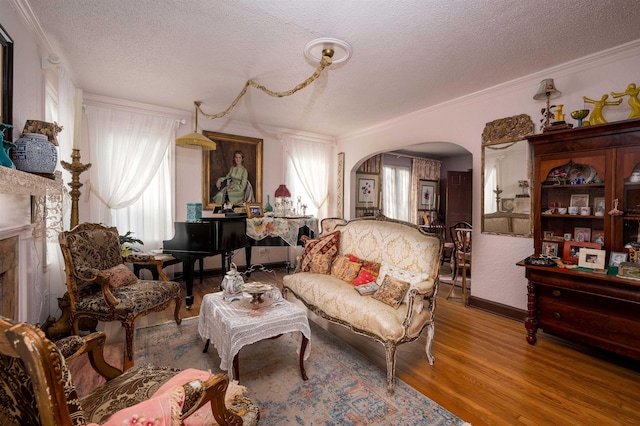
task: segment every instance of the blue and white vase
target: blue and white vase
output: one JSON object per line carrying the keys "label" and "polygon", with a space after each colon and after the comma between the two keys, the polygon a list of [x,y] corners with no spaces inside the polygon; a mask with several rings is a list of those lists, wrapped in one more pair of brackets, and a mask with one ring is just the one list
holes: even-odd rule
{"label": "blue and white vase", "polygon": [[36,173],[46,173],[50,174],[54,173],[57,162],[57,153],[56,146],[48,140],[46,135],[34,133],[26,133],[14,143],[16,145],[12,150],[12,159],[17,169],[25,172]]}

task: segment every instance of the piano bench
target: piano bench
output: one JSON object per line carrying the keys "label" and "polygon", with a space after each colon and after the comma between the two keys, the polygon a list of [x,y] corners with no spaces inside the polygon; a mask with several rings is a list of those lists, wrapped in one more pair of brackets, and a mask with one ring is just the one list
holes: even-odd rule
{"label": "piano bench", "polygon": [[[154,280],[160,280],[156,264],[143,263],[139,263],[133,262],[134,273],[140,280],[141,278],[140,274],[143,269],[150,270]],[[154,259],[162,262],[162,269],[168,266],[176,264],[182,262],[169,254],[153,254]]]}

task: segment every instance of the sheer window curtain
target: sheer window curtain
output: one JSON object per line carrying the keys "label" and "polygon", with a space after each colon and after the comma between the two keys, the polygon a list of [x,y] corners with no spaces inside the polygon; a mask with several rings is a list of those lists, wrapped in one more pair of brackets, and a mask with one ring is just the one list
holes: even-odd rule
{"label": "sheer window curtain", "polygon": [[383,207],[382,211],[385,216],[399,220],[408,221],[410,209],[410,197],[409,190],[411,187],[410,183],[411,173],[409,168],[393,166],[383,166],[382,170],[383,200]]}
{"label": "sheer window curtain", "polygon": [[66,278],[64,272],[64,261],[58,243],[58,234],[64,229],[68,229],[70,220],[70,198],[67,183],[71,181],[70,173],[63,169],[60,164],[60,160],[71,162],[70,158],[75,128],[75,110],[74,99],[76,89],[64,68],[58,68],[57,82],[48,79],[45,95],[45,120],[49,122],[57,122],[63,126],[63,130],[57,135],[58,145],[58,162],[56,169],[62,171],[63,185],[62,193],[57,196],[48,197],[57,199],[47,199],[46,227],[47,231],[46,240],[46,262],[45,285],[48,290],[48,300],[43,299],[47,305],[41,312],[41,322],[59,312],[58,305],[56,297],[61,297],[66,291]]}
{"label": "sheer window curtain", "polygon": [[87,105],[85,109],[87,120],[87,131],[89,142],[89,157],[92,164],[88,185],[90,189],[90,221],[116,226],[121,234],[130,231],[145,243],[144,250],[150,250],[160,247],[162,240],[171,237],[173,220],[173,182],[171,177],[175,168],[172,143],[178,123],[176,119],[110,108]]}
{"label": "sheer window curtain", "polygon": [[328,217],[329,176],[333,147],[330,143],[325,142],[313,141],[290,137],[284,137],[283,141],[286,165],[285,170],[285,182],[292,194],[292,200],[295,208],[297,201],[297,197],[301,196],[301,203],[307,205],[306,214],[315,216],[319,219]]}

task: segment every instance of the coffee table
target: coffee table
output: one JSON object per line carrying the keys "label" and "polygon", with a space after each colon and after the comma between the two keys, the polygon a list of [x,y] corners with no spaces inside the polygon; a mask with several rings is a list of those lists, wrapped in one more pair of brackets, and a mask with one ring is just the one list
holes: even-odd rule
{"label": "coffee table", "polygon": [[[299,350],[299,361],[300,369],[303,380],[308,380],[304,367],[304,359],[308,358],[308,343],[311,335],[308,321],[305,310],[290,302],[283,299],[276,304],[271,304],[267,301],[257,308],[251,304],[251,295],[245,295],[243,299],[230,302],[224,301],[222,292],[206,294],[203,298],[199,314],[198,331],[200,335],[206,342],[203,352],[207,352],[209,344],[212,340],[221,360],[220,369],[228,372],[230,380],[234,379],[239,380],[238,353],[242,347],[269,338],[276,338],[283,334],[297,331],[301,332],[302,337],[301,346]],[[229,369],[233,364],[233,372]]]}

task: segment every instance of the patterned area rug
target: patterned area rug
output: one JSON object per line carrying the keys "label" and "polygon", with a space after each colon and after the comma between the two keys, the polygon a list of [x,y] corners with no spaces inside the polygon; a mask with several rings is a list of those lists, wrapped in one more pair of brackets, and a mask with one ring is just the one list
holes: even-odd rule
{"label": "patterned area rug", "polygon": [[[312,333],[309,358],[304,362],[309,381],[303,381],[299,369],[299,358],[297,353],[300,343],[300,333],[287,334],[276,339],[265,340],[243,348],[239,354],[240,383],[248,387],[251,397],[261,409],[260,425],[465,425],[463,421],[450,412],[424,396],[400,380],[396,379],[396,391],[392,397],[386,394],[386,373],[348,345],[310,321]],[[202,352],[204,345],[197,332],[197,318],[188,318],[179,327],[173,322],[137,329],[135,341],[135,362],[171,366],[179,368],[191,367],[219,372],[220,360],[212,343],[207,353]],[[74,374],[74,382],[79,383]]]}

